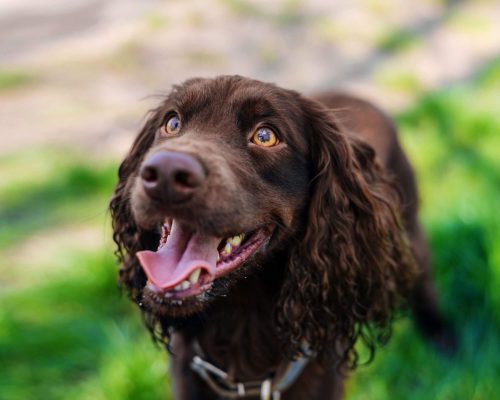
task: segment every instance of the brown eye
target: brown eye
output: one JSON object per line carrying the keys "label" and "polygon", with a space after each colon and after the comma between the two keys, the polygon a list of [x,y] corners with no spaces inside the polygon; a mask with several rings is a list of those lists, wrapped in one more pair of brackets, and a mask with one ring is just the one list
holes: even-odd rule
{"label": "brown eye", "polygon": [[164,126],[164,130],[167,135],[174,135],[178,133],[180,131],[181,127],[181,121],[180,119],[176,114],[168,119]]}
{"label": "brown eye", "polygon": [[265,128],[260,128],[255,131],[251,138],[251,140],[254,144],[265,147],[272,147],[278,144],[279,142],[277,135],[269,128],[263,127]]}

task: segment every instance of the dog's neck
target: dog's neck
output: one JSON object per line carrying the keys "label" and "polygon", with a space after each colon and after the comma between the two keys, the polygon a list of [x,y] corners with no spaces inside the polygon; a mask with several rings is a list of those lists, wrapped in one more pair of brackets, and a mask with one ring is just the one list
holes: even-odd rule
{"label": "dog's neck", "polygon": [[197,327],[186,332],[190,339],[198,342],[208,360],[228,373],[231,378],[243,381],[247,380],[264,379],[277,370],[282,363],[286,362],[283,356],[273,320],[273,312],[277,298],[282,271],[278,270],[279,264],[268,265],[257,273],[241,281],[234,286],[228,296],[220,298],[212,304]]}

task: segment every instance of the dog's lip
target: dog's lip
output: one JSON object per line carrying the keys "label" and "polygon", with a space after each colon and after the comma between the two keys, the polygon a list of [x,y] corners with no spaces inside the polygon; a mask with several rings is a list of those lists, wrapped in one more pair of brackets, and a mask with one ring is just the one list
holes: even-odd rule
{"label": "dog's lip", "polygon": [[[162,288],[149,279],[146,285],[146,289],[154,293],[156,297],[160,296],[162,304],[169,301],[176,305],[181,305],[178,301],[198,296],[211,289],[213,282],[219,278],[224,276],[236,270],[263,247],[269,241],[274,230],[274,226],[267,225],[251,231],[244,235],[246,240],[232,253],[228,256],[217,261],[214,273],[208,273],[206,269],[201,269],[200,278],[194,283],[190,283],[189,287],[183,289],[178,286],[174,287]],[[170,229],[173,221],[171,220],[165,222],[165,228]],[[226,238],[220,242],[223,243],[228,240]],[[163,235],[161,240],[166,240]],[[187,276],[183,282],[189,278]]]}

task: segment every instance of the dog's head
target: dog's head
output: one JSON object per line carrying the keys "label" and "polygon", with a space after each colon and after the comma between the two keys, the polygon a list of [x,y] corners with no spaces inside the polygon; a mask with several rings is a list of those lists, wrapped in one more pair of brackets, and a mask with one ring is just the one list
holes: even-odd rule
{"label": "dog's head", "polygon": [[399,297],[399,288],[407,287],[412,271],[410,258],[398,219],[397,196],[375,161],[374,152],[369,146],[340,131],[331,113],[317,102],[276,86],[240,77],[220,77],[215,79],[192,79],[177,87],[152,113],[119,170],[119,181],[111,205],[114,233],[122,266],[120,278],[131,294],[154,317],[183,318],[201,311],[217,296],[230,294],[238,278],[272,266],[268,262],[276,252],[285,253],[287,261],[275,307],[276,322],[292,355],[297,354],[305,340],[313,350],[321,351],[331,340],[343,339],[343,347],[353,345],[346,342],[362,333],[357,328],[371,320],[383,325]]}

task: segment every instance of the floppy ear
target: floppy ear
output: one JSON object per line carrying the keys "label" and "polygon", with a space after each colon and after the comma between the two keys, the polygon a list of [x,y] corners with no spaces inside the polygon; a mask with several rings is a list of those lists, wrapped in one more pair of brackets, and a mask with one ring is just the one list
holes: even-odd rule
{"label": "floppy ear", "polygon": [[121,266],[119,278],[120,285],[124,287],[132,298],[137,301],[141,290],[146,282],[146,278],[134,255],[139,250],[146,248],[151,240],[151,233],[143,232],[137,227],[132,216],[129,199],[132,180],[131,176],[136,174],[144,156],[153,143],[159,120],[158,113],[153,109],[152,115],[147,121],[136,139],[131,149],[119,168],[117,185],[110,203],[110,210],[112,218],[113,238],[117,246],[116,255]]}
{"label": "floppy ear", "polygon": [[373,354],[375,344],[389,338],[392,313],[412,284],[416,269],[399,215],[399,204],[397,192],[375,159],[374,150],[367,144],[340,131],[331,112],[315,101],[303,99],[303,109],[309,134],[310,152],[313,175],[303,239],[290,256],[287,277],[281,294],[277,318],[280,331],[287,343],[291,343],[289,350],[292,357],[300,353],[304,343],[322,359],[330,360],[334,357],[354,367],[359,356],[353,346],[360,336]]}

